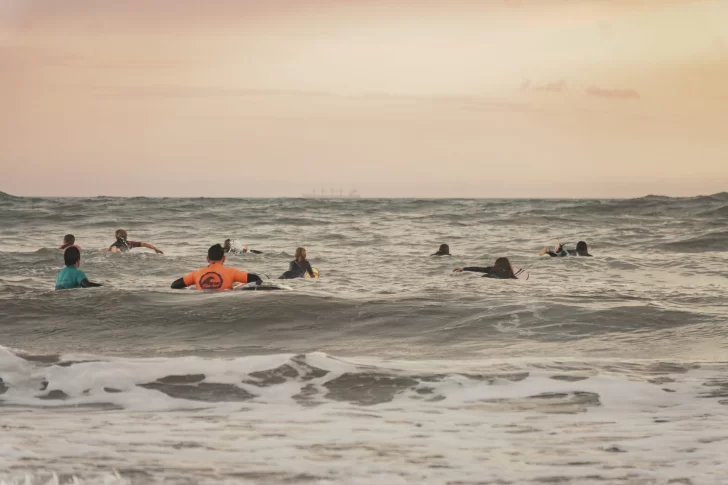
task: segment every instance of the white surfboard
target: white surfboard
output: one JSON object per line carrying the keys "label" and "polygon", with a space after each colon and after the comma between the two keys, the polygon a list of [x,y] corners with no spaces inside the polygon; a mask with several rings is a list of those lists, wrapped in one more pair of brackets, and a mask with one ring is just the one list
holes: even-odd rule
{"label": "white surfboard", "polygon": [[236,290],[247,291],[264,291],[287,290],[291,290],[291,288],[281,284],[274,282],[268,281],[264,281],[259,285],[255,282],[251,282],[244,285],[239,286],[235,288]]}
{"label": "white surfboard", "polygon": [[528,280],[530,277],[530,273],[524,269],[513,266],[512,267],[515,277],[521,280]]}

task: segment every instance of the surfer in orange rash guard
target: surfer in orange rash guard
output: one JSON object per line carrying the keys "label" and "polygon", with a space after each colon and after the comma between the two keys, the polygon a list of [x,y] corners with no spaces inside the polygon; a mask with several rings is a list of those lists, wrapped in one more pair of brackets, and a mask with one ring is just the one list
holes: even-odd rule
{"label": "surfer in orange rash guard", "polygon": [[209,248],[207,260],[210,264],[206,267],[192,272],[174,281],[171,286],[172,289],[183,289],[189,286],[194,286],[199,290],[231,290],[235,282],[242,283],[257,282],[257,284],[262,283],[262,279],[257,275],[232,268],[223,267],[225,261],[224,250],[220,243]]}

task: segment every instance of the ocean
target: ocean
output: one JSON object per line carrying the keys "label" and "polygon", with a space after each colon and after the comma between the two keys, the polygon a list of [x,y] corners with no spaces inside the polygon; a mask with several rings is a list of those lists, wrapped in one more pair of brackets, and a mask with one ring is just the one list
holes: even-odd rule
{"label": "ocean", "polygon": [[[111,198],[23,198],[0,194],[0,482],[4,484],[450,484],[728,484],[728,193],[691,198],[646,197],[628,200],[237,199]],[[169,289],[172,281],[206,264],[206,248],[228,237],[265,253],[228,256],[227,265],[274,279],[286,270],[297,246],[304,246],[320,280],[286,280],[289,291],[211,293]],[[65,233],[73,233],[82,249],[82,270],[103,288],[54,292],[55,275],[64,265],[58,248]],[[500,255],[530,272],[530,280],[493,280],[474,273],[452,273],[455,267],[490,265]],[[163,256],[142,248],[123,254],[104,254],[119,227],[128,230],[130,240],[150,242],[165,252]],[[556,240],[570,244],[585,240],[593,257],[539,258],[538,251]],[[430,257],[442,242],[450,245],[452,257]]]}

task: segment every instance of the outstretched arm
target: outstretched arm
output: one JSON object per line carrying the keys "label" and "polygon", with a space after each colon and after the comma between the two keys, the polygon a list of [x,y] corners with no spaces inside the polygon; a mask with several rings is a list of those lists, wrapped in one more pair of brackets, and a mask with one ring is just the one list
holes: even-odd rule
{"label": "outstretched arm", "polygon": [[94,283],[89,281],[87,278],[84,278],[81,282],[81,286],[84,288],[97,287],[101,287],[102,285],[98,283]]}
{"label": "outstretched arm", "polygon": [[466,271],[473,272],[486,273],[490,273],[491,269],[491,267],[465,267],[463,268],[457,268],[452,271],[457,272],[461,272]]}
{"label": "outstretched arm", "polygon": [[147,248],[154,250],[157,254],[161,254],[163,255],[164,253],[153,245],[149,243],[143,242],[142,241],[141,246]]}

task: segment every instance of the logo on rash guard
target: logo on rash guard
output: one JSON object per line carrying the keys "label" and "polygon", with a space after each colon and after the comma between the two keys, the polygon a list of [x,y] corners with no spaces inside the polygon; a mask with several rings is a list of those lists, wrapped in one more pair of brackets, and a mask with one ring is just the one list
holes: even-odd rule
{"label": "logo on rash guard", "polygon": [[223,280],[221,275],[215,272],[206,273],[200,278],[199,283],[201,289],[221,289],[223,282]]}

